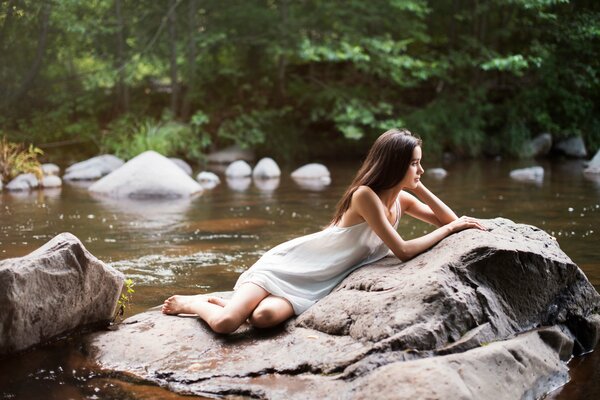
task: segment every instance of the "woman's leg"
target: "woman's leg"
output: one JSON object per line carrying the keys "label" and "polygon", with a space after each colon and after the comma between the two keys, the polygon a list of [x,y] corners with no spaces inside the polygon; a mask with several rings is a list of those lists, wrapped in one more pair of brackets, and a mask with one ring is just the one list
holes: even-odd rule
{"label": "woman's leg", "polygon": [[234,293],[232,298],[223,306],[208,302],[207,297],[191,296],[173,296],[165,300],[162,310],[164,314],[196,314],[210,326],[212,330],[218,333],[230,333],[234,331],[245,322],[257,306],[265,297],[269,296],[269,292],[254,284],[250,283],[244,283]]}
{"label": "woman's leg", "polygon": [[284,298],[272,295],[269,295],[262,300],[254,310],[249,318],[249,322],[254,326],[260,328],[266,328],[275,326],[285,321],[294,315],[294,311],[292,305]]}

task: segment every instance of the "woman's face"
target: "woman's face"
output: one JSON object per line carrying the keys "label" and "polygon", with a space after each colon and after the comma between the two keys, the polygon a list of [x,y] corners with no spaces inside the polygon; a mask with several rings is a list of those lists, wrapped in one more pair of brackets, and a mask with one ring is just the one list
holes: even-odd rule
{"label": "woman's face", "polygon": [[409,165],[408,169],[404,177],[401,182],[401,187],[408,189],[415,189],[419,183],[421,175],[424,173],[424,169],[422,168],[421,163],[422,151],[420,146],[416,146],[413,151],[412,158]]}

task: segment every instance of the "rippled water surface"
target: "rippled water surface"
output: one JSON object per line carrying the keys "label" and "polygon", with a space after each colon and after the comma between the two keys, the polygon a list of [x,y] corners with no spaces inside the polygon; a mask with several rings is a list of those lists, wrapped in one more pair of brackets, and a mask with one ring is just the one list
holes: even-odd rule
{"label": "rippled water surface", "polygon": [[[350,163],[331,164],[332,185],[325,187],[295,183],[286,170],[280,180],[261,182],[244,181],[226,182],[189,201],[149,202],[117,201],[93,197],[88,193],[86,184],[66,184],[62,189],[21,194],[0,193],[0,259],[22,256],[37,248],[60,232],[68,231],[76,235],[95,256],[117,268],[134,281],[136,293],[126,315],[138,313],[161,303],[164,298],[174,293],[188,294],[230,290],[238,276],[272,246],[289,239],[316,231],[327,224],[335,205],[358,165]],[[536,225],[555,236],[563,249],[584,271],[596,288],[600,289],[599,233],[600,229],[600,179],[584,178],[580,161],[541,162],[546,172],[543,182],[537,184],[514,182],[507,177],[511,169],[533,165],[526,161],[482,161],[456,162],[446,166],[449,176],[441,181],[426,177],[423,181],[459,214],[465,214],[483,218],[502,216],[518,222]],[[0,398],[124,398],[141,399],[182,397],[143,383],[117,379],[98,370],[80,349],[78,338],[72,337],[32,351],[0,360]],[[600,357],[595,353],[571,361],[573,381],[550,396],[555,399],[585,398],[600,391],[596,370],[600,370]],[[423,234],[429,227],[406,216],[401,221],[399,232],[407,238]]]}

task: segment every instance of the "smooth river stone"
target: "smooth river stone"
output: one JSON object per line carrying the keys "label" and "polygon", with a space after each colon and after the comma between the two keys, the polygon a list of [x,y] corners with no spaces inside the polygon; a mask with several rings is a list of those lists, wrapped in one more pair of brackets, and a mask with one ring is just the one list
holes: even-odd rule
{"label": "smooth river stone", "polygon": [[88,190],[93,193],[114,198],[126,198],[139,200],[152,199],[169,199],[188,198],[203,191],[202,187],[179,167],[169,159],[154,151],[146,151],[135,157],[119,168],[90,186]]}

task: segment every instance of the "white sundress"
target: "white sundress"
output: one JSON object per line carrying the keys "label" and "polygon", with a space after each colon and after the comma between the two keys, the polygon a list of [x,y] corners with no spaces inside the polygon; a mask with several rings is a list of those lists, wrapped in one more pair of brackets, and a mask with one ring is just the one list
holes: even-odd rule
{"label": "white sundress", "polygon": [[[361,223],[347,227],[330,226],[321,231],[294,239],[278,245],[267,252],[253,265],[239,277],[234,287],[234,291],[245,283],[250,282],[256,284],[272,294],[286,299],[290,302],[297,316],[326,295],[351,272],[364,265],[381,259],[389,253],[389,249],[365,221]],[[396,210],[397,214],[394,228],[397,228],[400,217],[400,209],[398,200],[396,200]]]}

